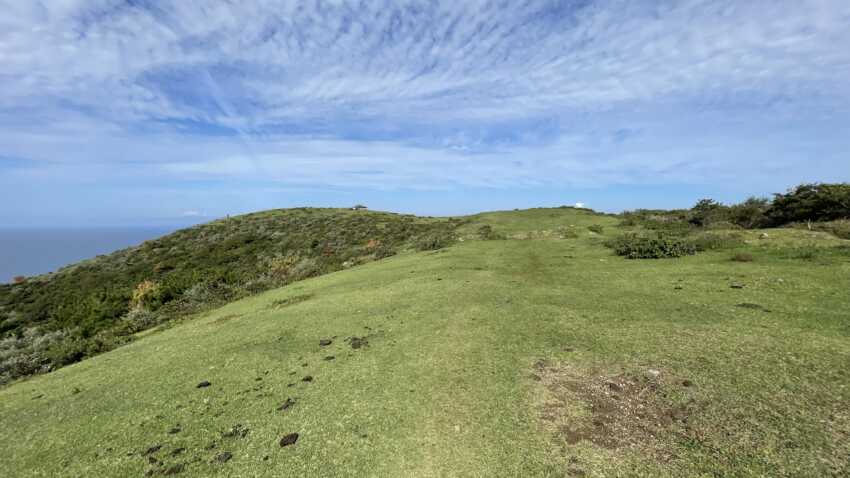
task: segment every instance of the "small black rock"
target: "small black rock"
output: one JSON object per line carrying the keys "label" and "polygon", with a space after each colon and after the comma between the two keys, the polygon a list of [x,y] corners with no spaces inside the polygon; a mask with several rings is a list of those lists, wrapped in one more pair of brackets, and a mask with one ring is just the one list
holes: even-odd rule
{"label": "small black rock", "polygon": [[172,428],[168,431],[168,434],[176,434],[180,432],[181,430],[180,426],[179,425]]}
{"label": "small black rock", "polygon": [[176,456],[182,454],[185,450],[186,449],[182,447],[174,449],[171,453],[171,456]]}
{"label": "small black rock", "polygon": [[281,438],[280,442],[280,446],[283,447],[295,444],[299,438],[299,434],[297,433],[290,433]]}
{"label": "small black rock", "polygon": [[163,445],[158,444],[150,447],[142,454],[145,456],[150,455],[155,453],[161,449]]}
{"label": "small black rock", "polygon": [[322,339],[319,341],[319,345],[322,346],[328,346],[332,344],[332,340],[328,339]]}
{"label": "small black rock", "polygon": [[329,361],[330,361],[335,359],[335,356],[327,356],[322,360]]}
{"label": "small black rock", "polygon": [[303,378],[302,377],[302,382],[311,382],[313,381],[313,377],[309,375],[308,375]]}
{"label": "small black rock", "polygon": [[210,386],[212,384],[208,381],[204,380],[205,381],[202,381],[196,385],[196,388],[205,388]]}
{"label": "small black rock", "polygon": [[281,405],[279,406],[277,410],[279,411],[283,411],[288,409],[294,405],[296,401],[291,398],[287,398],[285,402]]}

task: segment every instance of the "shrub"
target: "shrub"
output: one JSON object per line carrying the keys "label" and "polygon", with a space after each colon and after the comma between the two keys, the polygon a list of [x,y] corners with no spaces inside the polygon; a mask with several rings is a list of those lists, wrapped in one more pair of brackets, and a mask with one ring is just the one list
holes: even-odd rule
{"label": "shrub", "polygon": [[375,259],[381,259],[389,257],[396,255],[396,250],[392,247],[386,244],[381,244],[374,248],[373,254]]}
{"label": "shrub", "polygon": [[490,225],[483,225],[478,228],[477,233],[480,239],[485,240],[500,240],[506,238],[501,234],[495,232]]}
{"label": "shrub", "polygon": [[602,234],[604,230],[603,226],[596,224],[595,224],[588,226],[587,229],[597,234]]}
{"label": "shrub", "polygon": [[754,261],[754,257],[750,253],[740,252],[742,253],[737,253],[731,257],[731,260],[735,262],[750,262]]}
{"label": "shrub", "polygon": [[841,183],[839,184],[802,184],[784,194],[776,194],[766,214],[773,225],[782,225],[794,222],[823,221],[831,221],[841,219],[850,219],[850,183]]}
{"label": "shrub", "polygon": [[631,234],[620,236],[606,243],[608,247],[612,248],[616,254],[631,259],[658,258],[673,258],[696,254],[697,250],[693,243],[682,238],[661,233],[649,236],[645,235]]}
{"label": "shrub", "polygon": [[154,302],[158,293],[158,288],[157,284],[149,280],[144,280],[136,286],[132,294],[131,300],[130,304],[132,308],[141,308],[146,307]]}
{"label": "shrub", "polygon": [[763,198],[750,197],[742,203],[730,206],[728,212],[728,220],[733,223],[741,227],[748,229],[758,228],[767,226],[769,222],[766,213],[770,205],[770,200]]}
{"label": "shrub", "polygon": [[453,241],[453,237],[448,234],[436,233],[432,233],[420,238],[416,243],[416,249],[420,251],[438,250],[449,246]]}

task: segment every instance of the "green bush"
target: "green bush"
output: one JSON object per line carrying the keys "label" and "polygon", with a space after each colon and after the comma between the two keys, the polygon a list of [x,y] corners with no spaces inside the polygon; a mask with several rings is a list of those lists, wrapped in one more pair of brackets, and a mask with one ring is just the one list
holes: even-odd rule
{"label": "green bush", "polygon": [[450,246],[454,239],[450,234],[433,233],[425,236],[417,241],[415,246],[418,251],[430,251],[437,250]]}
{"label": "green bush", "polygon": [[594,224],[589,226],[586,228],[592,232],[599,234],[602,234],[604,230],[603,226],[596,224]]}
{"label": "green bush", "polygon": [[838,184],[802,184],[784,194],[776,194],[766,214],[772,224],[777,226],[795,222],[803,222],[832,221],[842,219],[850,219],[850,183],[840,183]]}
{"label": "green bush", "polygon": [[697,250],[693,243],[681,237],[660,233],[653,235],[626,234],[607,242],[606,246],[612,248],[617,255],[624,256],[629,259],[644,259],[673,258],[696,254]]}
{"label": "green bush", "polygon": [[500,240],[505,239],[505,236],[494,231],[490,225],[485,225],[478,227],[477,233],[480,239],[485,240]]}

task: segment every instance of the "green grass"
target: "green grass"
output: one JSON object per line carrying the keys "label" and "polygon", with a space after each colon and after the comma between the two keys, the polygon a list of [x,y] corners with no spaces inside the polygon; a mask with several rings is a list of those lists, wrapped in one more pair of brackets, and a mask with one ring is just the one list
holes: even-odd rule
{"label": "green grass", "polygon": [[[615,256],[587,226],[601,224],[605,235],[615,236],[617,219],[568,209],[492,213],[476,216],[458,232],[469,237],[447,249],[405,254],[299,282],[235,302],[107,353],[0,390],[0,468],[5,476],[135,476],[183,463],[179,476],[668,476],[847,476],[850,472],[850,369],[850,257],[831,241],[814,243],[823,253],[818,261],[783,253],[788,247],[757,239],[734,250],[718,250],[666,261],[628,260]],[[543,418],[560,396],[560,420],[579,421],[593,413],[588,402],[550,386],[549,375],[540,380],[540,363],[589,383],[620,375],[641,376],[651,369],[660,371],[657,387],[641,397],[650,406],[687,408],[687,423],[674,423],[645,443],[610,448],[588,441],[569,443],[563,431]],[[473,240],[480,225],[489,223],[495,232],[526,240]],[[221,438],[221,434],[238,424],[249,429],[244,438]],[[277,441],[290,431],[301,434],[297,444],[282,449]],[[570,239],[542,232],[574,225],[577,235]],[[163,445],[154,456],[165,464],[153,465],[141,454],[152,445]],[[368,346],[354,350],[344,339],[367,336]],[[754,254],[752,263],[729,260],[736,250]],[[225,450],[233,454],[231,461],[216,464],[214,457]],[[283,412],[275,409],[290,396],[297,404]],[[331,346],[319,347],[319,339],[336,337]],[[209,388],[194,388],[203,379],[213,383]],[[640,433],[626,421],[625,433]],[[171,458],[174,448],[187,449]]]}

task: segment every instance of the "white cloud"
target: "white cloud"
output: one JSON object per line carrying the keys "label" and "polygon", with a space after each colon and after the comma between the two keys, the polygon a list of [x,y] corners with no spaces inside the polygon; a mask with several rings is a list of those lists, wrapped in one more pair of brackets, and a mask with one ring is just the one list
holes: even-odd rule
{"label": "white cloud", "polygon": [[[817,158],[825,175],[844,176],[838,155],[850,149],[844,127],[850,114],[850,18],[850,2],[843,0],[735,0],[523,2],[458,1],[291,1],[213,2],[194,0],[166,3],[107,0],[0,2],[0,142],[3,154],[40,161],[44,168],[17,169],[9,174],[48,181],[147,181],[262,180],[298,186],[394,188],[497,187],[679,183],[803,177],[814,169],[800,158]],[[625,127],[641,132],[610,140],[611,133]],[[235,130],[232,136],[209,134],[212,126]]]}

